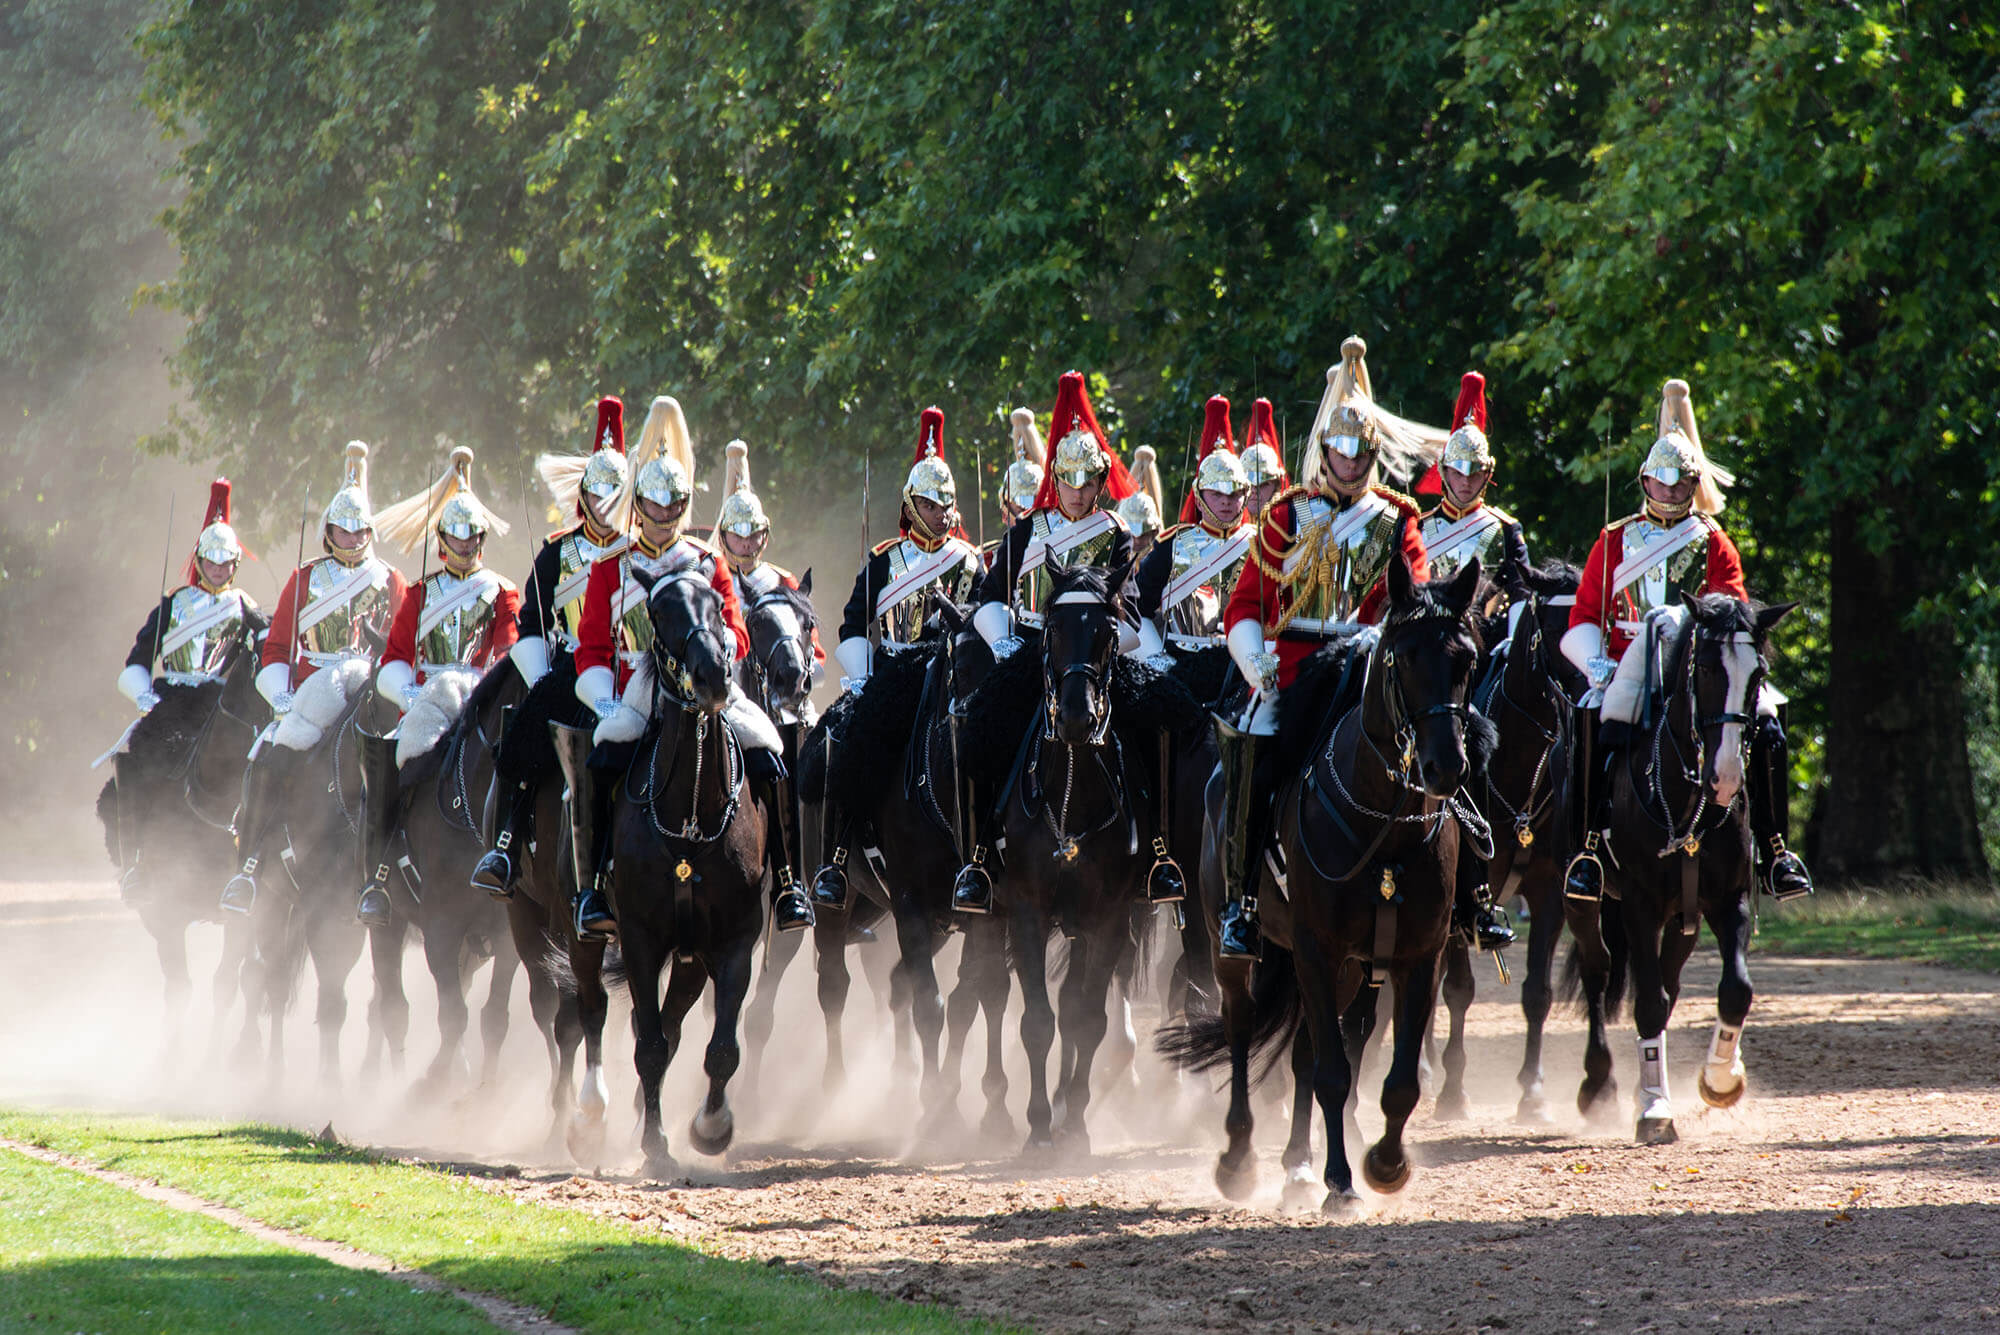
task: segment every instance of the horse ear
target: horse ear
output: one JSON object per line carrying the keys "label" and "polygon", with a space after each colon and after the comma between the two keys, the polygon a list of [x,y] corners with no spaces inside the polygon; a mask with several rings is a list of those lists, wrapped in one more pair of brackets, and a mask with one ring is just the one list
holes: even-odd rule
{"label": "horse ear", "polygon": [[1798,606],[1798,602],[1789,602],[1758,608],[1755,615],[1756,636],[1761,639],[1784,617]]}
{"label": "horse ear", "polygon": [[799,578],[797,584],[797,591],[803,595],[810,596],[812,586],[813,572],[809,566]]}
{"label": "horse ear", "polygon": [[1682,602],[1690,614],[1699,617],[1701,607],[1698,595],[1684,590],[1681,595]]}
{"label": "horse ear", "polygon": [[1445,587],[1444,594],[1447,601],[1454,610],[1461,613],[1470,605],[1479,585],[1482,573],[1480,560],[1476,556],[1467,562]]}
{"label": "horse ear", "polygon": [[1113,600],[1122,600],[1134,570],[1138,563],[1137,559],[1132,559],[1110,572],[1108,580],[1108,591]]}
{"label": "horse ear", "polygon": [[1399,553],[1396,558],[1391,560],[1387,574],[1388,588],[1392,604],[1398,605],[1407,603],[1412,596],[1414,585],[1413,575],[1406,560]]}
{"label": "horse ear", "polygon": [[657,575],[644,569],[636,563],[628,563],[626,573],[638,583],[650,595],[658,579]]}
{"label": "horse ear", "polygon": [[964,630],[967,620],[954,601],[934,588],[929,595],[934,612],[951,634],[955,636]]}

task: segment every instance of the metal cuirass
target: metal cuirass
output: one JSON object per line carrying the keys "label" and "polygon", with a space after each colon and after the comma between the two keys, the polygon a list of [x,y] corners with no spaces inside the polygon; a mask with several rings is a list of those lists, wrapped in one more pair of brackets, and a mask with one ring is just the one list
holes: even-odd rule
{"label": "metal cuirass", "polygon": [[442,617],[420,635],[416,648],[418,663],[426,673],[447,665],[471,663],[496,615],[496,601],[502,587],[499,581],[476,573],[469,578],[441,572],[429,575],[423,583],[423,608],[434,608],[461,597],[470,578],[484,584],[485,589]]}
{"label": "metal cuirass", "polygon": [[614,619],[621,628],[625,651],[634,659],[650,650],[654,637],[646,588],[630,575],[633,568],[655,577],[698,566],[711,575],[716,556],[695,540],[682,537],[655,556],[649,555],[635,545],[621,556],[621,585],[615,594]]}
{"label": "metal cuirass", "polygon": [[315,561],[308,567],[302,613],[312,613],[321,598],[353,577],[358,570],[367,570],[372,578],[362,583],[339,605],[298,633],[299,646],[304,653],[329,655],[366,654],[372,652],[364,632],[372,633],[378,640],[386,637],[393,608],[388,566],[375,557],[368,558],[360,566],[350,567],[329,556]]}
{"label": "metal cuirass", "polygon": [[[1112,551],[1120,526],[1115,520],[1111,525],[1063,553],[1063,560],[1072,567],[1103,565]],[[1045,560],[1019,579],[1018,610],[1038,616],[1044,612],[1052,582],[1047,563]],[[1045,543],[1061,534],[1072,523],[1054,510],[1035,511],[1030,518],[1034,543]]]}
{"label": "metal cuirass", "polygon": [[[160,630],[158,640],[162,651],[157,669],[163,674],[216,675],[231,643],[240,632],[245,618],[246,596],[233,588],[212,594],[194,584],[176,591],[169,600],[166,623]],[[198,624],[202,628],[180,645],[169,645],[181,628]]]}
{"label": "metal cuirass", "polygon": [[895,604],[880,615],[884,642],[913,645],[921,636],[929,603],[928,590],[936,589],[957,604],[970,599],[981,568],[980,556],[974,548],[955,539],[947,539],[946,548],[958,552],[961,559],[941,567],[935,575],[919,587],[905,590],[898,586],[910,570],[936,560],[937,552],[928,552],[907,536],[889,548],[885,590],[896,590],[899,596]]}
{"label": "metal cuirass", "polygon": [[579,528],[559,539],[557,585],[553,598],[557,626],[567,646],[573,649],[577,641],[589,569],[599,560],[620,547],[625,539],[615,538],[604,547],[590,542]]}
{"label": "metal cuirass", "polygon": [[[1220,618],[1247,559],[1247,545],[1240,554],[1172,606],[1163,606],[1161,612],[1170,633],[1194,636],[1208,636],[1220,629]],[[1217,547],[1229,544],[1236,535],[1217,535],[1198,524],[1191,524],[1173,535],[1171,541],[1172,561],[1168,584],[1169,590],[1197,565],[1206,562]]]}
{"label": "metal cuirass", "polygon": [[1322,496],[1306,496],[1293,499],[1294,559],[1288,559],[1284,579],[1291,596],[1288,608],[1290,621],[1309,623],[1299,629],[1313,629],[1354,622],[1363,600],[1383,574],[1395,553],[1396,528],[1401,515],[1393,505],[1383,505],[1381,512],[1334,544],[1326,531],[1341,514],[1334,504]]}
{"label": "metal cuirass", "polygon": [[1441,581],[1455,574],[1476,557],[1488,572],[1493,571],[1499,559],[1503,558],[1504,515],[1490,506],[1483,506],[1457,520],[1448,519],[1441,508],[1433,511],[1420,521],[1420,533],[1424,541],[1430,580]]}
{"label": "metal cuirass", "polygon": [[[1697,536],[1621,590],[1613,597],[1614,617],[1622,622],[1639,622],[1654,608],[1680,605],[1683,593],[1700,594],[1707,582],[1707,561],[1711,529],[1705,526]],[[1650,547],[1666,539],[1674,525],[1661,525],[1641,515],[1620,527],[1622,554],[1620,562],[1633,560]]]}

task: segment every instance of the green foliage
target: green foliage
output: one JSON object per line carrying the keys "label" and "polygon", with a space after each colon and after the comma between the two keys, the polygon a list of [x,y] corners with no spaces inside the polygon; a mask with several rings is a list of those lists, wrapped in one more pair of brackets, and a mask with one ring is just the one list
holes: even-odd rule
{"label": "green foliage", "polygon": [[1775,953],[1894,959],[2000,973],[2000,897],[1990,890],[1955,890],[1939,887],[1915,895],[1900,887],[1894,893],[1866,892],[1824,894],[1766,911],[1760,921],[1756,943],[1758,950]]}

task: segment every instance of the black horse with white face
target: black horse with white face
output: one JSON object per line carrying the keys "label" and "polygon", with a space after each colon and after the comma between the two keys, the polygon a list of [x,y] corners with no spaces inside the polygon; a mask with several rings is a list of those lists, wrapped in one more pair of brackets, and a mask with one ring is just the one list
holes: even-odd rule
{"label": "black horse with white face", "polygon": [[1578,944],[1571,965],[1580,974],[1590,1022],[1579,1110],[1589,1115],[1608,1105],[1616,1090],[1606,1028],[1630,982],[1640,1061],[1637,1138],[1646,1144],[1676,1140],[1666,1071],[1665,1030],[1679,993],[1679,977],[1705,919],[1715,935],[1722,958],[1717,1021],[1698,1081],[1698,1093],[1709,1106],[1733,1107],[1745,1090],[1740,1037],[1753,995],[1745,959],[1754,879],[1745,769],[1770,630],[1794,605],[1766,607],[1718,595],[1686,598],[1686,616],[1665,639],[1659,688],[1613,776],[1605,869],[1608,891],[1605,903],[1566,899],[1568,924]]}

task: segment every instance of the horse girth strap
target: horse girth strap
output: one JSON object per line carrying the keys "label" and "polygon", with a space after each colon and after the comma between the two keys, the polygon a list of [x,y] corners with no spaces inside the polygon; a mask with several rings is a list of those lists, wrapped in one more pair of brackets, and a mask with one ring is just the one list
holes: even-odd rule
{"label": "horse girth strap", "polygon": [[690,864],[684,858],[673,868],[672,915],[676,957],[690,960],[694,953],[690,947],[694,934],[693,884],[697,878]]}
{"label": "horse girth strap", "polygon": [[1374,929],[1367,972],[1367,980],[1370,987],[1379,987],[1382,977],[1379,966],[1382,962],[1394,958],[1398,909],[1394,898],[1378,898],[1375,904]]}
{"label": "horse girth strap", "polygon": [[1698,849],[1687,849],[1681,853],[1681,889],[1680,906],[1681,928],[1683,936],[1691,938],[1699,933],[1699,880]]}

